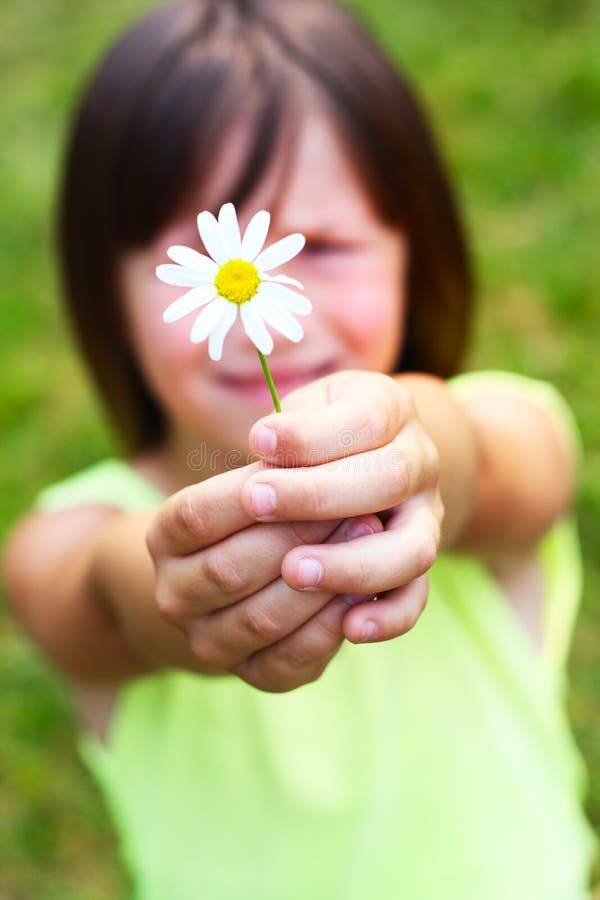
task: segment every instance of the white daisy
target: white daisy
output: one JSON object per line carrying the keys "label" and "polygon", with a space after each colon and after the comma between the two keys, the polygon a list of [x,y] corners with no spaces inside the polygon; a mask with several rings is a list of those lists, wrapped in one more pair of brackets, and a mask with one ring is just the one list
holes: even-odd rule
{"label": "white daisy", "polygon": [[266,323],[292,341],[297,342],[304,336],[303,327],[293,316],[309,315],[312,308],[310,300],[290,288],[304,289],[299,282],[286,276],[269,274],[271,270],[286,263],[300,252],[306,242],[304,236],[298,233],[290,235],[263,249],[270,223],[270,214],[263,210],[253,216],[242,239],[233,203],[222,205],[217,219],[207,210],[198,215],[198,230],[209,257],[185,246],[172,246],[166,252],[175,265],[168,264],[157,266],[157,278],[168,284],[191,288],[163,312],[163,321],[173,322],[198,309],[204,307],[193,323],[190,336],[192,342],[199,343],[209,338],[209,357],[216,361],[221,358],[224,339],[236,320],[239,311],[246,334],[262,354],[270,354],[273,348],[273,340],[266,327]]}

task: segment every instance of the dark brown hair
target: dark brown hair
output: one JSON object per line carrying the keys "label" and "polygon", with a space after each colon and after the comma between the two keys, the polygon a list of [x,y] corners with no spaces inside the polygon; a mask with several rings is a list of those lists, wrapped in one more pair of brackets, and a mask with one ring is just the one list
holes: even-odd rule
{"label": "dark brown hair", "polygon": [[175,216],[191,186],[206,175],[242,110],[252,112],[252,134],[243,167],[226,199],[239,205],[267,166],[289,113],[288,98],[309,82],[326,103],[382,220],[403,227],[410,249],[407,328],[398,370],[418,370],[446,377],[458,370],[467,340],[471,308],[471,274],[466,244],[454,201],[432,134],[413,92],[355,20],[338,5],[328,0],[189,0],[156,10],[133,26],[110,51],[84,93],[68,147],[59,210],[59,246],[65,295],[74,329],[108,412],[129,454],[150,448],[165,436],[166,416],[148,389],[127,338],[117,274],[119,260],[130,249],[146,245]]}

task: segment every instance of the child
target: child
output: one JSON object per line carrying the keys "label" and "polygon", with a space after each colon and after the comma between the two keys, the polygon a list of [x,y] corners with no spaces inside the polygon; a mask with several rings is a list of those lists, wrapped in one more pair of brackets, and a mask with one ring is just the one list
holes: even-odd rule
{"label": "child", "polygon": [[[413,94],[345,11],[323,0],[190,0],[152,13],[128,32],[105,60],[84,97],[71,139],[62,196],[60,241],[66,296],[81,345],[125,451],[45,490],[6,546],[4,569],[8,594],[34,639],[70,675],[87,728],[82,748],[111,805],[140,898],[148,900],[330,900],[372,897],[411,900],[572,900],[585,897],[593,841],[580,807],[583,769],[562,711],[565,663],[578,594],[577,546],[570,518],[575,453],[569,414],[550,386],[498,372],[456,377],[466,344],[470,314],[470,268],[459,219],[431,134]],[[154,277],[171,244],[198,245],[194,214],[233,200],[243,225],[262,207],[274,213],[269,240],[300,230],[308,244],[289,271],[304,284],[314,309],[299,345],[275,337],[272,369],[285,412],[274,415],[253,348],[237,322],[217,364],[189,340],[189,319],[165,326],[161,313],[181,292]]]}

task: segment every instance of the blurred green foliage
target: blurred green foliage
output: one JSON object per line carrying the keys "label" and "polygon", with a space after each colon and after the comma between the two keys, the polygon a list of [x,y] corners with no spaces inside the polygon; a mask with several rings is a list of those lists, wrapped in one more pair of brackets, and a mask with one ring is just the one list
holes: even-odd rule
{"label": "blurred green foliage", "polygon": [[[401,4],[394,0],[351,0],[350,4],[371,24],[388,50],[413,77],[432,114],[459,185],[476,254],[481,301],[472,366],[520,371],[553,381],[564,393],[578,416],[587,450],[578,503],[586,563],[586,591],[572,656],[570,714],[593,778],[588,814],[600,826],[600,688],[596,655],[600,642],[600,411],[598,396],[597,238],[600,231],[600,58],[600,5],[594,0],[453,0],[426,0]],[[0,69],[2,76],[0,167],[0,271],[2,328],[0,332],[0,539],[44,485],[116,449],[74,352],[60,314],[52,254],[52,211],[66,124],[83,80],[104,48],[127,22],[150,5],[142,0],[107,0],[83,4],[76,0],[5,0],[0,7]],[[75,756],[76,734],[64,686],[16,632],[5,614],[0,620],[0,899],[93,900],[126,896],[126,883],[103,806]]]}

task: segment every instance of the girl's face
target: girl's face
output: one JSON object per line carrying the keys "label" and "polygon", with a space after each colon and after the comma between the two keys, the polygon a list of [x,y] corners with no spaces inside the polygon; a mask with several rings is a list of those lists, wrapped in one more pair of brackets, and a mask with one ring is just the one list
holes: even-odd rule
{"label": "girl's face", "polygon": [[[302,124],[292,166],[281,181],[277,158],[238,215],[242,232],[255,210],[272,207],[273,189],[279,192],[266,245],[298,230],[306,236],[306,247],[289,265],[279,269],[302,282],[314,312],[301,319],[306,334],[297,345],[273,332],[274,346],[269,363],[280,398],[296,387],[342,368],[391,371],[403,342],[407,249],[403,233],[381,222],[339,139],[325,114],[310,114]],[[162,311],[187,289],[163,285],[155,276],[155,266],[168,261],[166,251],[172,244],[183,244],[203,251],[196,228],[194,212],[165,228],[151,245],[129,255],[122,264],[122,283],[131,338],[149,386],[169,417],[172,438],[182,446],[194,447],[202,440],[208,448],[246,452],[248,431],[255,420],[273,409],[255,348],[243,331],[239,317],[226,339],[220,362],[209,360],[206,343],[195,346],[188,340],[195,313],[167,326],[162,320]],[[230,143],[209,186],[216,205],[228,183],[227,176],[246,148],[242,133]],[[211,207],[206,191],[195,212]]]}

